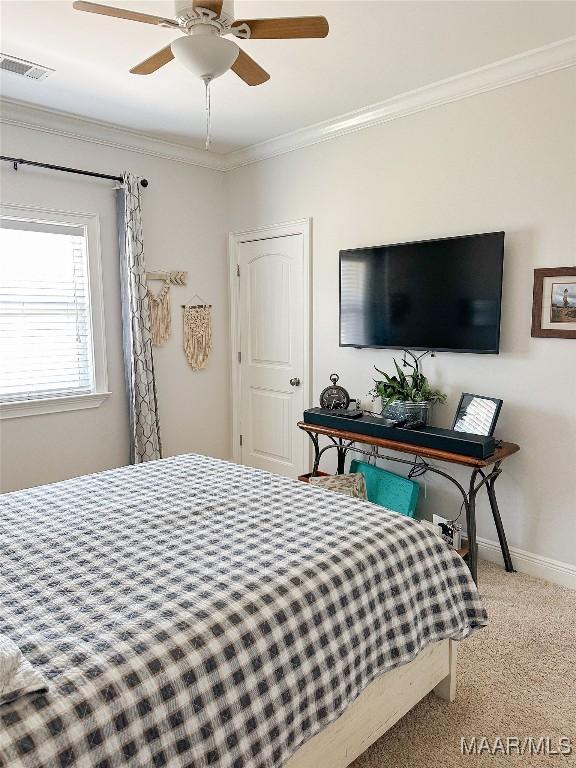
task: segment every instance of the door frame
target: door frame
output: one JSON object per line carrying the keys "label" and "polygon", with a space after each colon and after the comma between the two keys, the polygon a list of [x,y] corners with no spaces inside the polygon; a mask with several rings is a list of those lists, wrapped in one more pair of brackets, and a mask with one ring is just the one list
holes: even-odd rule
{"label": "door frame", "polygon": [[[304,408],[310,408],[312,393],[312,224],[312,218],[302,219],[228,233],[229,268],[230,343],[232,423],[232,458],[236,463],[241,463],[240,437],[241,433],[240,406],[240,398],[242,382],[242,367],[239,361],[240,341],[240,332],[238,262],[238,247],[242,243],[302,234],[303,250],[303,373],[304,383],[303,390]],[[310,458],[310,450],[306,440],[306,435],[302,432],[302,438],[305,446],[304,455]]]}

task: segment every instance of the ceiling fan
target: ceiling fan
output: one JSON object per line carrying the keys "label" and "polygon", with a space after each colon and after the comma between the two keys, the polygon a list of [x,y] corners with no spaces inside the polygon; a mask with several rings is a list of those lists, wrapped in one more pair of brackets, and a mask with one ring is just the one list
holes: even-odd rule
{"label": "ceiling fan", "polygon": [[255,39],[323,38],[327,36],[329,28],[326,18],[322,16],[252,19],[234,19],[233,0],[175,0],[175,18],[165,18],[101,4],[76,0],[72,6],[77,10],[155,25],[173,29],[183,33],[183,37],[178,38],[131,69],[132,74],[149,75],[175,59],[179,61],[207,84],[230,69],[251,87],[268,81],[271,76],[234,42],[224,38],[229,34],[244,40]]}

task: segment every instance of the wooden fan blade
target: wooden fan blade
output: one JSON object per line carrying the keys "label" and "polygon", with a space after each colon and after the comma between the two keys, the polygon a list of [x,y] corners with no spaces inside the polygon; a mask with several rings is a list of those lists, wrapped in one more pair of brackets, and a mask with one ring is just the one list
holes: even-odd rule
{"label": "wooden fan blade", "polygon": [[193,7],[196,8],[200,7],[212,11],[219,17],[222,11],[223,0],[193,0]]}
{"label": "wooden fan blade", "polygon": [[82,0],[76,0],[73,4],[73,8],[77,10],[92,13],[155,25],[164,25],[177,26],[176,22],[169,19],[133,11],[90,2],[85,2]]}
{"label": "wooden fan blade", "polygon": [[239,54],[231,69],[245,82],[251,86],[259,85],[270,79],[270,75],[248,55],[244,51],[240,49]]}
{"label": "wooden fan blade", "polygon": [[251,38],[260,39],[319,38],[327,37],[329,30],[328,22],[324,16],[311,16],[309,17],[302,17],[236,20],[233,25],[233,29],[238,26],[244,24],[248,25],[251,31]]}
{"label": "wooden fan blade", "polygon": [[151,74],[174,59],[174,57],[170,45],[168,45],[134,67],[130,71],[132,74],[145,75]]}

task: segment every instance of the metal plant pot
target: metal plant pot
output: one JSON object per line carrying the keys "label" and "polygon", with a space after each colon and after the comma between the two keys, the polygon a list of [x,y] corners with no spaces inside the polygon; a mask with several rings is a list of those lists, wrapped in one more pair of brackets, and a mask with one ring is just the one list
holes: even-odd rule
{"label": "metal plant pot", "polygon": [[424,402],[414,402],[394,401],[385,406],[386,402],[384,399],[381,399],[382,405],[382,414],[386,419],[398,420],[407,418],[411,421],[424,421],[425,424],[428,424],[429,418],[433,403],[428,401]]}

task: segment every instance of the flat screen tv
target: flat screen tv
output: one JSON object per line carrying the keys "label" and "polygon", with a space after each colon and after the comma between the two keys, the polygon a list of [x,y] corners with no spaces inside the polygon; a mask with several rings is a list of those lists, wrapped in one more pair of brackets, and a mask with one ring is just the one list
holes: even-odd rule
{"label": "flat screen tv", "polygon": [[353,249],[340,251],[340,346],[484,353],[498,353],[499,347],[504,241],[504,231],[424,241]]}

